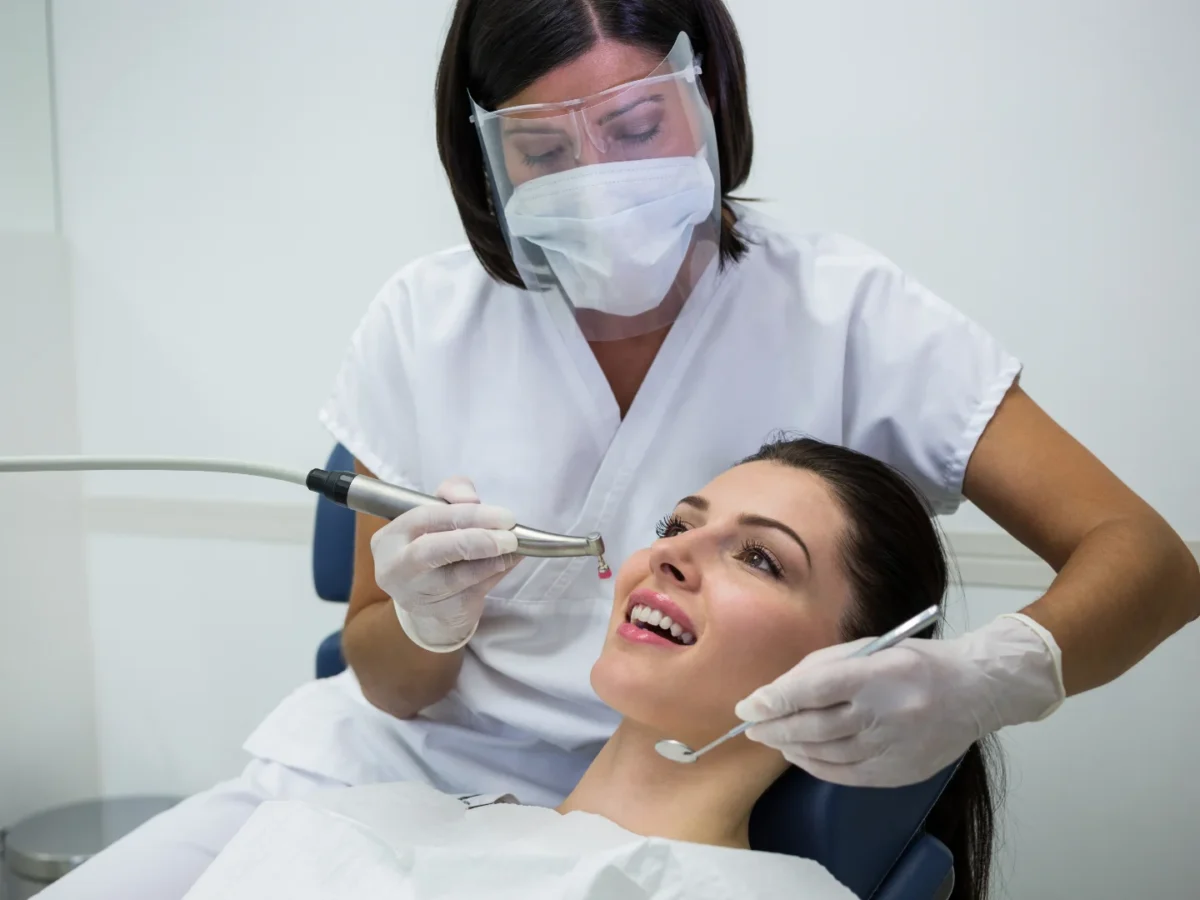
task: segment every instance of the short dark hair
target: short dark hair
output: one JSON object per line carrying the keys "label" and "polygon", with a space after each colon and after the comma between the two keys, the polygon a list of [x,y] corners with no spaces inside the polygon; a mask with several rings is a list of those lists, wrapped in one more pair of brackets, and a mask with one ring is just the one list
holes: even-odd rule
{"label": "short dark hair", "polygon": [[603,37],[668,56],[681,31],[687,34],[702,63],[701,81],[713,114],[718,147],[723,203],[720,248],[722,265],[741,259],[748,249],[746,239],[736,231],[736,216],[729,204],[730,193],[744,185],[752,165],[753,143],[743,52],[734,23],[722,0],[457,0],[438,69],[435,92],[438,149],[467,238],[485,270],[496,280],[523,288],[492,205],[482,149],[473,123],[468,94],[484,109],[494,109],[550,71],[583,55]]}
{"label": "short dark hair", "polygon": [[[913,483],[893,467],[857,451],[813,439],[780,437],[766,444],[745,462],[768,461],[813,473],[822,480],[844,512],[849,525],[839,547],[842,566],[851,585],[852,606],[841,624],[842,640],[879,636],[932,604],[942,606],[949,583],[948,560],[932,510]],[[990,735],[969,748],[926,820],[925,829],[949,848],[954,858],[954,897],[981,900],[988,895],[996,838],[996,810],[1003,792],[1004,771],[998,745]]]}

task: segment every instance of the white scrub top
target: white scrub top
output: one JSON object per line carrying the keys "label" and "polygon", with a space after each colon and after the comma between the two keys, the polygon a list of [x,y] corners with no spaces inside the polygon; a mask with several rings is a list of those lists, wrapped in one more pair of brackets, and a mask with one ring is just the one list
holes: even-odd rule
{"label": "white scrub top", "polygon": [[258,808],[187,894],[185,900],[263,900],[272,896],[299,900],[452,900],[554,898],[558,900],[730,900],[854,900],[854,895],[816,862],[795,857],[641,837],[600,816],[576,811],[563,816],[552,810],[503,803],[469,809],[457,800],[419,783],[362,787],[314,794],[302,801],[270,801]]}
{"label": "white scrub top", "polygon": [[[720,271],[714,263],[673,326],[624,420],[602,371],[565,305],[490,280],[467,246],[425,257],[400,271],[374,299],[355,335],[322,420],[334,436],[381,479],[430,493],[449,475],[469,476],[484,502],[508,506],[525,525],[571,535],[602,532],[613,567],[654,540],[656,524],[675,504],[782,430],[848,446],[891,463],[913,479],[940,514],[958,508],[965,465],[984,429],[1021,367],[988,333],[872,250],[847,238],[827,234],[794,239],[759,215],[743,210],[741,228],[752,246],[742,262]],[[554,805],[570,791],[618,719],[592,692],[588,675],[604,641],[615,580],[598,581],[594,558],[523,561],[489,596],[483,620],[467,650],[456,690],[414,720],[398,721],[366,703],[352,673],[302,687],[274,712],[245,745],[252,754],[352,784],[420,779],[450,793],[513,791],[523,802]]]}

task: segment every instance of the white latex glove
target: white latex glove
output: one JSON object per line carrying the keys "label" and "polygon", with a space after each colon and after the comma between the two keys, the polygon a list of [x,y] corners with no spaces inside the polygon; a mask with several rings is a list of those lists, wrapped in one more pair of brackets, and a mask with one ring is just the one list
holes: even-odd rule
{"label": "white latex glove", "polygon": [[467,478],[450,478],[434,492],[449,504],[420,506],[401,515],[372,535],[371,547],[375,563],[375,581],[393,600],[395,610],[405,634],[418,646],[434,652],[453,652],[466,644],[477,630],[487,594],[516,564],[517,537],[509,529],[516,524],[514,515],[505,508],[481,505],[472,483]]}
{"label": "white latex glove", "polygon": [[744,721],[762,722],[746,731],[749,738],[782,751],[786,759],[823,781],[854,786],[897,787],[927,780],[963,755],[972,743],[1003,727],[1043,719],[1059,707],[1065,695],[1061,672],[1061,652],[1050,632],[1024,615],[1005,615],[979,630],[951,639],[911,639],[867,657],[851,659],[846,657],[867,640],[826,648],[806,656],[797,666],[737,705],[735,712]]}

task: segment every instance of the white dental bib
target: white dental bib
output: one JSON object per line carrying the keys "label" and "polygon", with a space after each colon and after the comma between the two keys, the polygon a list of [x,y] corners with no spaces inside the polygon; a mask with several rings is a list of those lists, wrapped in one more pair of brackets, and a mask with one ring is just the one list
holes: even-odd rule
{"label": "white dental bib", "polygon": [[192,889],[185,900],[263,900],[272,896],[295,900],[454,900],[555,898],[559,900],[649,900],[653,898],[768,900],[853,900],[853,894],[817,863],[799,858],[640,837],[599,816],[575,812],[563,816],[551,809],[502,803],[469,810],[461,801],[419,783],[396,783],[317,793],[304,801],[268,802],[258,809]]}

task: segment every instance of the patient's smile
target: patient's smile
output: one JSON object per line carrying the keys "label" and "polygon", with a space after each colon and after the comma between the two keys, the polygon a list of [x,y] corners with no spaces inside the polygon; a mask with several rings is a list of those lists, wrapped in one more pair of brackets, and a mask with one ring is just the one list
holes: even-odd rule
{"label": "patient's smile", "polygon": [[681,645],[691,645],[695,639],[692,633],[683,629],[681,625],[659,611],[646,606],[636,606],[630,611],[629,622],[640,630],[644,630],[659,634],[666,639]]}
{"label": "patient's smile", "polygon": [[696,641],[696,629],[685,612],[664,594],[642,588],[631,593],[628,602],[625,623],[617,629],[621,636],[640,643],[681,646],[690,646]]}

